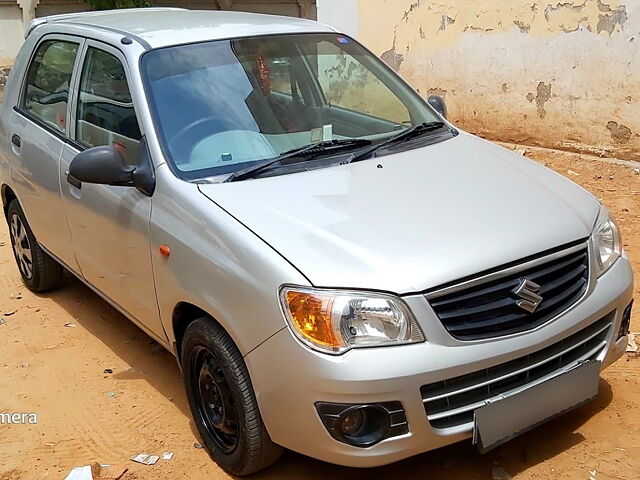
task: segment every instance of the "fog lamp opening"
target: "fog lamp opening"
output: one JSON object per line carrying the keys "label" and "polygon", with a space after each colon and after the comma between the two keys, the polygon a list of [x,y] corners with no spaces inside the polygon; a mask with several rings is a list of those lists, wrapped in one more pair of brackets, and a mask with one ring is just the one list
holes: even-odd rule
{"label": "fog lamp opening", "polygon": [[338,441],[355,447],[364,448],[370,447],[386,439],[406,434],[409,430],[405,412],[399,401],[366,404],[350,404],[319,402],[315,404],[321,420],[332,437]]}
{"label": "fog lamp opening", "polygon": [[371,446],[379,442],[386,437],[390,426],[389,416],[386,410],[379,405],[368,405],[364,406],[354,406],[342,412],[338,419],[338,433],[343,437],[345,442],[355,446],[364,447]]}
{"label": "fog lamp opening", "polygon": [[630,331],[630,326],[631,316],[633,304],[633,299],[630,304],[626,307],[623,313],[620,328],[618,334],[617,339],[627,336]]}

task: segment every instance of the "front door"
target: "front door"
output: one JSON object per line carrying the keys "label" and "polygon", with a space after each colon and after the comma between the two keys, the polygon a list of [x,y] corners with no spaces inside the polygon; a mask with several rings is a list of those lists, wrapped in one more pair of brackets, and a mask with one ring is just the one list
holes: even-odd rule
{"label": "front door", "polygon": [[82,65],[72,105],[72,142],[63,148],[60,183],[75,252],[84,278],[94,287],[116,304],[150,333],[162,341],[167,340],[159,318],[151,261],[149,237],[149,224],[152,199],[134,188],[69,182],[66,173],[73,158],[83,149],[104,145],[114,145],[129,163],[137,164],[141,133],[128,83],[127,65],[124,57],[116,48],[94,41],[87,41],[83,52]]}

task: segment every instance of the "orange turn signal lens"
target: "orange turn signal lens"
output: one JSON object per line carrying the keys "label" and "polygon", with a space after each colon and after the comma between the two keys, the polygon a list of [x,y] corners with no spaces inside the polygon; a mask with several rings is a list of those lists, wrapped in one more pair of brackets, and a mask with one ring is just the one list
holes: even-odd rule
{"label": "orange turn signal lens", "polygon": [[342,346],[342,341],[335,332],[332,320],[332,314],[334,299],[333,297],[297,291],[286,291],[285,296],[286,306],[289,311],[291,321],[300,334],[313,343],[326,347],[335,348]]}
{"label": "orange turn signal lens", "polygon": [[282,287],[279,293],[283,313],[292,333],[306,346],[323,353],[339,355],[353,348],[396,345],[424,341],[424,336],[410,310],[401,298],[386,293],[329,289],[324,289],[291,285]]}

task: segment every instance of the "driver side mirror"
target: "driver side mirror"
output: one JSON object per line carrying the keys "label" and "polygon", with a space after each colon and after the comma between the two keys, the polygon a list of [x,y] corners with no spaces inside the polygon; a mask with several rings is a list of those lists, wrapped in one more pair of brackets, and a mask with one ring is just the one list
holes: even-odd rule
{"label": "driver side mirror", "polygon": [[69,176],[80,182],[118,186],[133,186],[133,173],[136,167],[132,165],[128,165],[121,154],[112,146],[99,146],[90,148],[79,153],[72,161],[69,167]]}
{"label": "driver side mirror", "polygon": [[447,119],[447,108],[444,100],[441,96],[431,95],[427,100],[430,106],[444,118]]}
{"label": "driver side mirror", "polygon": [[71,161],[67,175],[67,181],[72,185],[80,189],[83,183],[98,184],[116,186],[130,186],[136,188],[147,196],[152,196],[155,189],[155,173],[147,147],[144,135],[140,141],[138,165],[132,165],[127,163],[121,153],[113,146],[98,146],[90,148],[81,152]]}

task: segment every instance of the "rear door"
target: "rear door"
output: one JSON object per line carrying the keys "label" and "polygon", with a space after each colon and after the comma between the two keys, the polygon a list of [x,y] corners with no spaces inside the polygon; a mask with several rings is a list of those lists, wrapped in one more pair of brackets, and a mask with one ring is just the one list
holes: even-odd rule
{"label": "rear door", "polygon": [[96,146],[113,145],[120,151],[127,162],[137,165],[139,153],[144,146],[141,142],[142,135],[129,87],[129,75],[125,57],[114,47],[92,40],[86,41],[72,103],[71,130],[72,142],[64,146],[61,161],[61,175],[62,195],[73,240],[74,249],[84,277],[90,284],[116,304],[125,313],[159,339],[166,339],[159,317],[152,270],[149,237],[149,224],[152,199],[133,187],[112,186],[70,182],[65,173],[74,157],[82,150]]}
{"label": "rear door", "polygon": [[30,226],[40,244],[77,272],[78,266],[74,256],[70,234],[60,195],[59,175],[61,154],[69,132],[69,95],[73,74],[84,40],[66,35],[46,35],[38,42],[21,82],[21,90],[13,109],[9,111],[6,131],[10,139],[10,159],[12,183]]}

